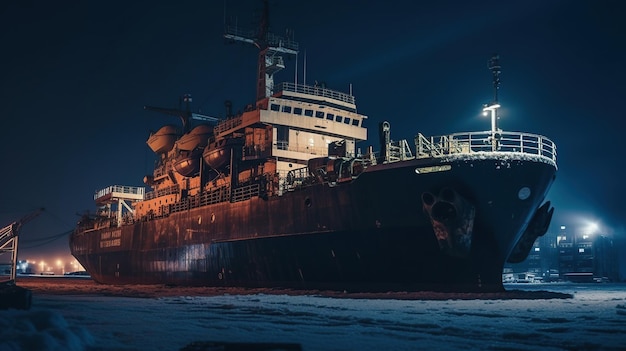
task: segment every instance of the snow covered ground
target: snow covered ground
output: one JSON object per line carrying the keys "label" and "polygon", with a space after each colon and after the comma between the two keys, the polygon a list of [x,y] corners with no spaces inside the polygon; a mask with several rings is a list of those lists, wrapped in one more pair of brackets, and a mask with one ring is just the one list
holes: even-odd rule
{"label": "snow covered ground", "polygon": [[35,292],[32,309],[28,311],[0,311],[0,350],[178,350],[195,341],[262,342],[298,343],[304,350],[406,350],[431,349],[508,350],[623,350],[626,346],[626,285],[622,284],[521,284],[506,286],[510,290],[544,290],[573,294],[573,298],[544,298],[540,295],[529,294],[527,299],[476,298],[460,299],[452,294],[450,299],[411,300],[392,298],[377,299],[332,297],[315,295],[253,294],[221,294],[210,296],[163,294],[159,297],[106,296],[91,292],[68,295],[43,294]]}

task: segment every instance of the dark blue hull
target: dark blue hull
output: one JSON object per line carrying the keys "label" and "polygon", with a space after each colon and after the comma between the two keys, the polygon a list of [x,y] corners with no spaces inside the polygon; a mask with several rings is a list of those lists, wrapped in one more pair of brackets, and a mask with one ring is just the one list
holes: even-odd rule
{"label": "dark blue hull", "polygon": [[[372,166],[354,180],[335,184],[319,183],[301,187],[280,196],[266,197],[260,196],[237,202],[222,202],[171,213],[166,217],[152,219],[121,227],[73,233],[70,245],[73,254],[97,282],[109,284],[163,284],[217,286],[277,287],[371,291],[412,290],[493,291],[502,289],[501,274],[504,263],[523,233],[538,207],[542,204],[556,173],[555,165],[535,160],[509,158],[505,160],[480,158],[471,160],[415,160]],[[451,220],[449,214],[433,219],[435,207],[424,193],[458,204],[457,197],[469,210],[457,213],[472,213],[465,221]],[[466,228],[460,240],[442,238],[442,227],[445,234],[453,235]],[[448,199],[452,191],[454,200]]]}

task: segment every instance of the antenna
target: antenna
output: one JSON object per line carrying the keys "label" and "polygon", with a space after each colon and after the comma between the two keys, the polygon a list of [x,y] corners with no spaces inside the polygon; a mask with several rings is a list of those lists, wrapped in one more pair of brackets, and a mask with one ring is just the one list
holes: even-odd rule
{"label": "antenna", "polygon": [[498,101],[498,92],[500,84],[500,79],[501,67],[499,61],[499,55],[494,53],[488,62],[488,69],[492,71],[493,77],[494,99],[492,102],[483,106],[483,114],[486,116],[491,115],[491,135],[492,151],[497,151],[499,148],[499,143],[501,136],[497,123],[498,119],[497,110],[501,107]]}
{"label": "antenna", "polygon": [[492,71],[493,77],[494,97],[494,101],[493,101],[496,105],[498,102],[498,92],[500,84],[500,79],[501,67],[499,63],[499,56],[498,54],[494,54],[491,58],[488,63],[488,69]]}
{"label": "antenna", "polygon": [[236,26],[226,25],[225,30],[224,38],[247,43],[254,45],[259,49],[258,63],[257,102],[274,94],[274,84],[273,75],[277,72],[285,68],[283,57],[279,54],[285,54],[296,55],[298,51],[298,43],[291,38],[278,36],[268,32],[269,28],[269,8],[268,1],[265,0],[261,18],[259,24],[257,31],[245,31],[241,30]]}
{"label": "antenna", "polygon": [[298,84],[298,55],[296,52],[295,59],[295,66],[294,83],[296,87]]}

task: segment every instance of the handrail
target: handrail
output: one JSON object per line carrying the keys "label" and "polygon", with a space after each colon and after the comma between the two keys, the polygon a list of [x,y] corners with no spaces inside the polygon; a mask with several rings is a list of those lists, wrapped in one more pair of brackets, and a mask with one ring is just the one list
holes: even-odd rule
{"label": "handrail", "polygon": [[279,85],[278,91],[285,91],[325,97],[351,104],[355,104],[355,97],[352,95],[321,87],[315,86],[311,86],[302,84],[298,84],[290,82],[284,82]]}
{"label": "handrail", "polygon": [[249,185],[232,189],[232,195],[231,202],[238,202],[246,200],[255,197],[259,196],[260,190],[259,184],[255,183]]}
{"label": "handrail", "polygon": [[499,131],[495,133],[488,131],[480,132],[464,132],[451,134],[442,136],[424,137],[421,133],[416,136],[415,141],[417,153],[417,158],[435,157],[439,157],[458,154],[467,154],[479,152],[508,152],[519,153],[538,156],[549,160],[556,165],[557,152],[555,143],[551,140],[541,135],[521,132],[511,132]]}
{"label": "handrail", "polygon": [[214,128],[214,135],[218,135],[225,131],[241,125],[243,120],[241,116],[237,116],[225,120],[217,124]]}
{"label": "handrail", "polygon": [[145,187],[128,186],[112,185],[100,190],[95,192],[94,196],[94,200],[98,199],[105,196],[115,192],[118,193],[141,195],[143,196],[145,193]]}
{"label": "handrail", "polygon": [[175,194],[179,192],[179,185],[176,184],[165,188],[148,192],[144,195],[145,200],[148,200],[156,198],[162,196],[166,195]]}

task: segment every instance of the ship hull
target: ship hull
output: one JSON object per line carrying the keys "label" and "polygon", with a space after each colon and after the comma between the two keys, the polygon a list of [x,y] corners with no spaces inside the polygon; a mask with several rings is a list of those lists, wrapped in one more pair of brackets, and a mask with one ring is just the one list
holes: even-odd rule
{"label": "ship hull", "polygon": [[[457,160],[427,159],[397,162],[370,167],[355,179],[344,183],[320,183],[294,189],[279,196],[256,197],[236,202],[229,201],[189,208],[164,217],[113,228],[74,233],[69,241],[72,253],[97,282],[109,284],[165,284],[211,286],[275,287],[371,291],[405,290],[492,291],[502,289],[501,272],[505,261],[547,193],[556,173],[554,165],[513,155],[504,159],[484,157]],[[443,248],[423,200],[423,194],[438,194],[450,188],[472,207],[471,243],[460,254]]]}

